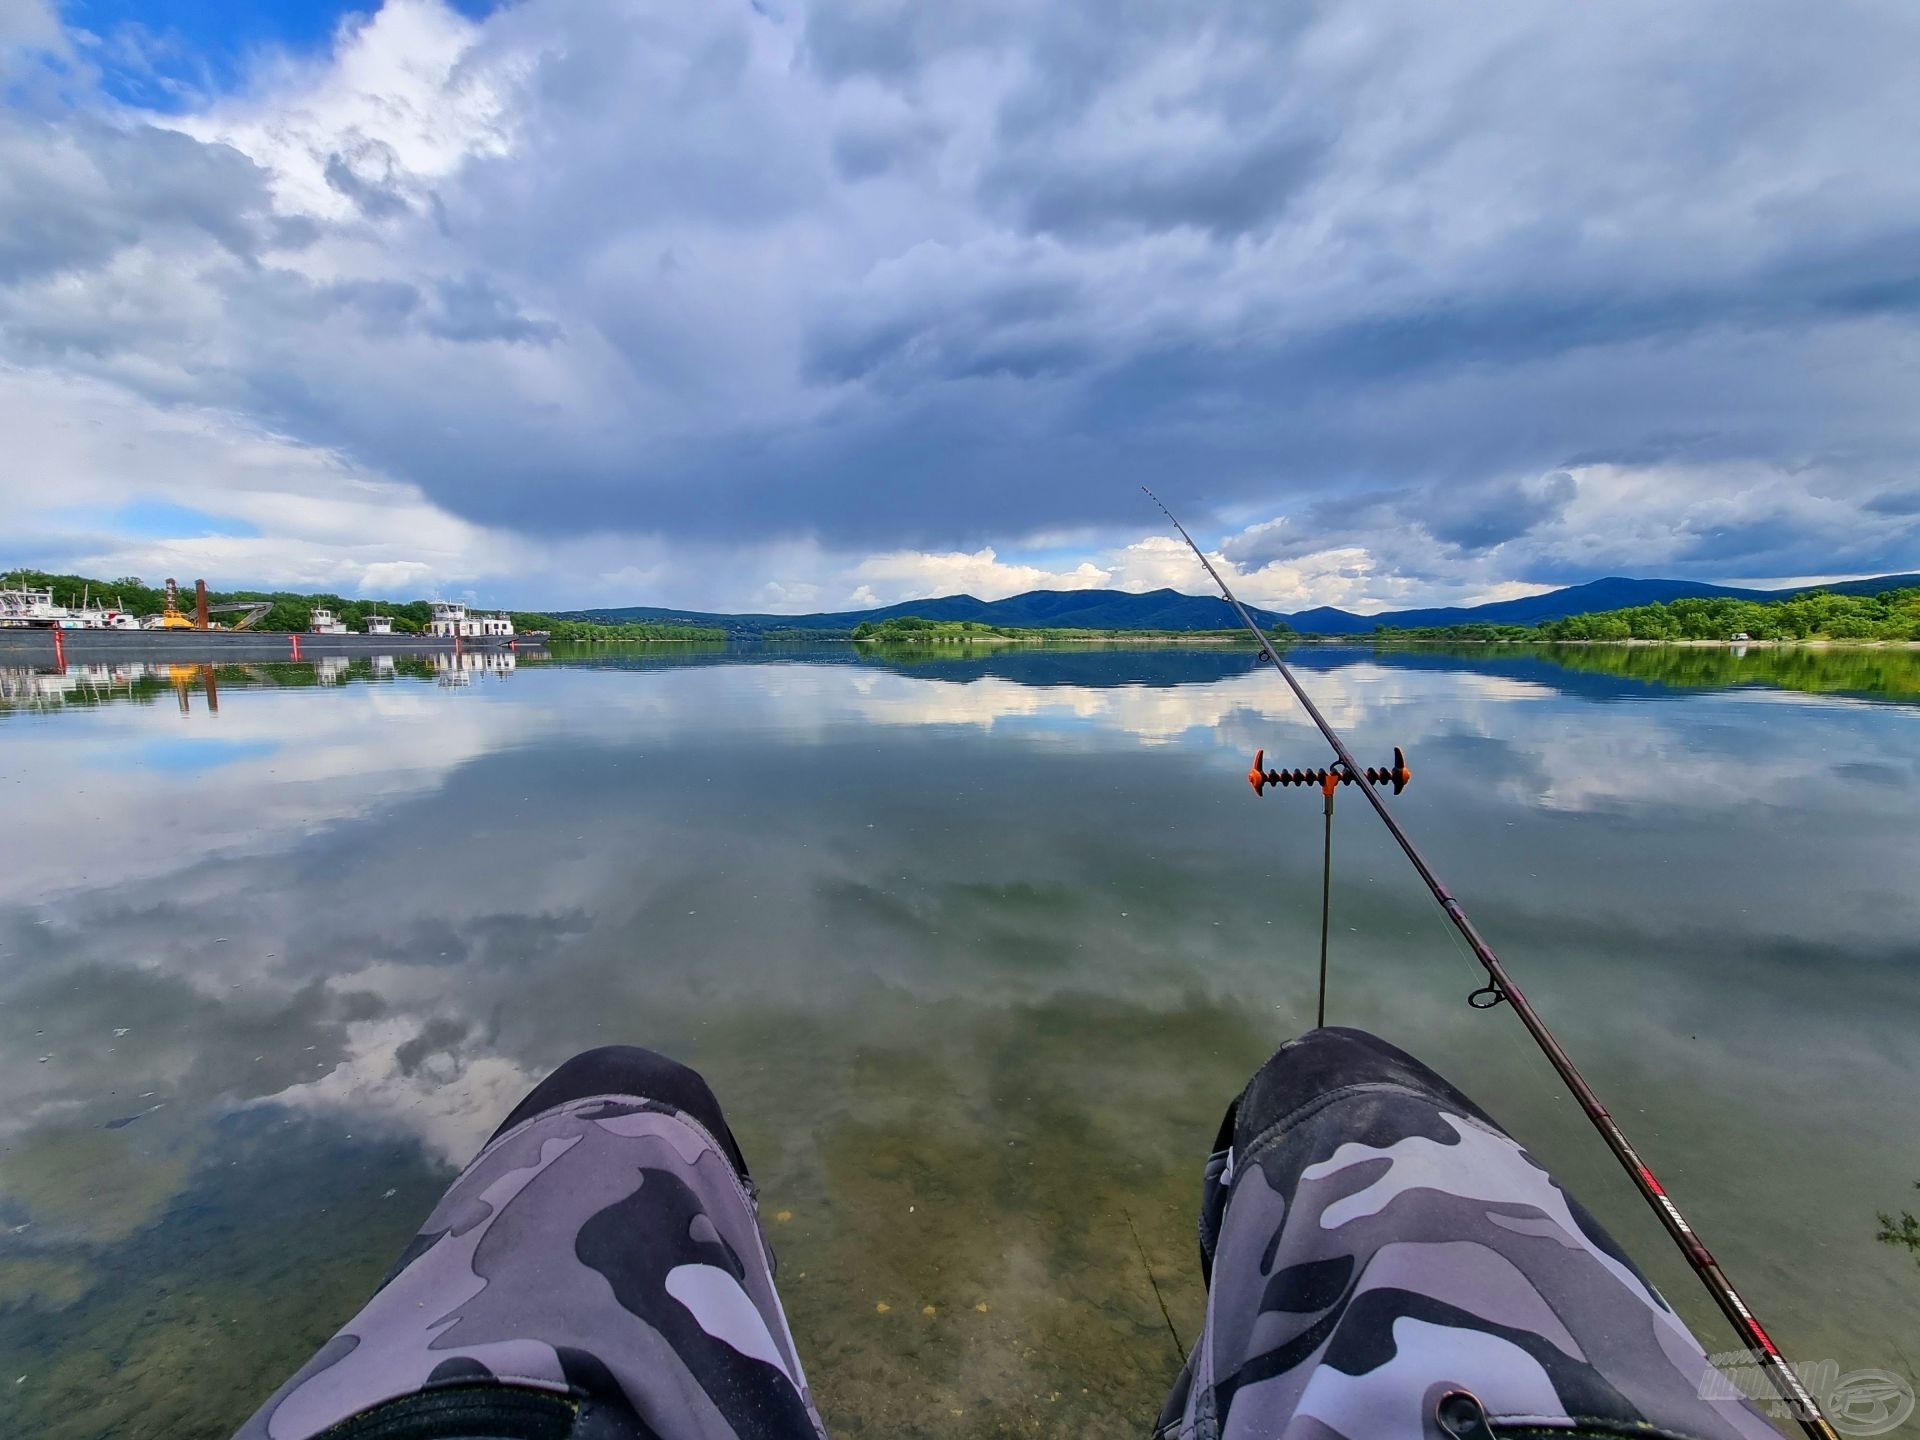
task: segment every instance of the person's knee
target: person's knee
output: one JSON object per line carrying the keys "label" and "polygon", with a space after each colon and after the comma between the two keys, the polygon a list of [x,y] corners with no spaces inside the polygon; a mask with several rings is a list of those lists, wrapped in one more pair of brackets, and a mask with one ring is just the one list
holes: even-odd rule
{"label": "person's knee", "polygon": [[745,1160],[728,1126],[720,1102],[705,1079],[695,1069],[640,1045],[607,1045],[582,1052],[565,1061],[537,1085],[504,1120],[494,1134],[501,1134],[541,1113],[581,1099],[605,1095],[620,1095],[663,1103],[691,1117],[711,1132],[742,1177],[748,1175]]}
{"label": "person's knee", "polygon": [[1327,1095],[1356,1086],[1389,1086],[1427,1096],[1442,1108],[1458,1110],[1499,1128],[1477,1105],[1425,1063],[1368,1031],[1345,1027],[1324,1027],[1307,1032],[1278,1049],[1252,1077],[1232,1112],[1232,1144],[1242,1152],[1271,1127]]}

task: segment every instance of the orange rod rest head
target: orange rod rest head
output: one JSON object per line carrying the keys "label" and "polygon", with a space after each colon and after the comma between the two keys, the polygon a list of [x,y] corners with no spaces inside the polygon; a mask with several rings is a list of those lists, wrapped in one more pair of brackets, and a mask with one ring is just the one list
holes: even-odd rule
{"label": "orange rod rest head", "polygon": [[1266,786],[1316,785],[1327,791],[1338,785],[1366,784],[1383,786],[1391,784],[1395,794],[1401,793],[1413,777],[1402,748],[1395,747],[1392,767],[1368,767],[1360,771],[1349,771],[1342,765],[1325,768],[1268,769],[1265,764],[1264,749],[1256,750],[1252,766],[1245,776],[1257,795],[1263,795]]}

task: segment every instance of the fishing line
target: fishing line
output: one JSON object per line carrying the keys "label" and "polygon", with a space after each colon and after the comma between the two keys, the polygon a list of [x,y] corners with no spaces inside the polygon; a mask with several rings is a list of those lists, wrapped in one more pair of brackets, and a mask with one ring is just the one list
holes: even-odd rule
{"label": "fishing line", "polygon": [[1323,782],[1325,825],[1325,835],[1323,853],[1323,885],[1316,1027],[1324,1028],[1326,1024],[1326,1004],[1328,969],[1328,943],[1330,916],[1331,847],[1333,830],[1334,799],[1338,781],[1331,779]]}
{"label": "fishing line", "polygon": [[1151,1263],[1129,1210],[1123,1206],[1122,1210],[1142,1261],[1143,1267],[1183,1366],[1188,1358],[1188,1353],[1173,1322],[1169,1309],[1152,1271]]}
{"label": "fishing line", "polygon": [[1487,974],[1489,982],[1468,999],[1477,1008],[1490,1009],[1507,1004],[1561,1078],[1722,1311],[1803,1430],[1817,1440],[1840,1440],[1815,1400],[1604,1105],[1446,887],[1395,818],[1369,775],[1358,766],[1341,736],[1326,719],[1255,620],[1175,516],[1151,490],[1142,486],[1191,549],[1258,645],[1263,656],[1275,668],[1338,757],[1336,765],[1315,776],[1331,788],[1324,775],[1344,771],[1343,780],[1359,788]]}

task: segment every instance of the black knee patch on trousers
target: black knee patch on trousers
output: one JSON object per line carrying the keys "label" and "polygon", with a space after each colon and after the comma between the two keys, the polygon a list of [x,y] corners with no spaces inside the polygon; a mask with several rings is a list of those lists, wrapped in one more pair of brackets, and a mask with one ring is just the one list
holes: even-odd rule
{"label": "black knee patch on trousers", "polygon": [[539,1083],[514,1109],[494,1133],[495,1137],[540,1113],[585,1097],[614,1094],[662,1102],[690,1116],[711,1133],[743,1180],[749,1176],[743,1155],[727,1124],[718,1099],[699,1072],[658,1053],[638,1046],[612,1045],[585,1051],[566,1061]]}
{"label": "black knee patch on trousers", "polygon": [[1230,1134],[1234,1148],[1242,1150],[1279,1121],[1322,1096],[1352,1085],[1392,1085],[1428,1096],[1444,1108],[1475,1117],[1503,1134],[1504,1129],[1466,1096],[1424,1063],[1368,1031],[1341,1027],[1326,1027],[1309,1031],[1282,1047],[1262,1065],[1230,1110],[1222,1134],[1223,1143]]}

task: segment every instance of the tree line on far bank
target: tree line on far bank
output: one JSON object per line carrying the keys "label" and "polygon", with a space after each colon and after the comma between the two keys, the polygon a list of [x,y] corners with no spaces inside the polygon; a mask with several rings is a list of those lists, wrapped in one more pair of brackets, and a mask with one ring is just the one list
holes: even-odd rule
{"label": "tree line on far bank", "polygon": [[[1694,597],[1568,617],[1531,626],[1475,623],[1420,629],[1378,628],[1373,637],[1475,643],[1525,641],[1729,640],[1741,633],[1755,640],[1920,641],[1920,587],[1866,596],[1816,591],[1772,602],[1722,597]],[[305,631],[315,608],[329,609],[353,631],[364,631],[367,614],[391,615],[396,633],[411,634],[426,630],[432,607],[426,600],[352,599],[340,595],[239,590],[209,592],[210,603],[267,601],[271,607],[254,628],[266,631]],[[935,621],[913,615],[859,624],[852,633],[856,640],[916,644],[1003,639],[1091,638],[1101,634],[1176,634],[994,626],[976,621]],[[517,631],[546,630],[559,642],[725,641],[726,630],[671,621],[598,622],[510,611]],[[5,584],[53,589],[55,602],[77,608],[86,599],[144,617],[162,612],[165,590],[134,576],[110,580],[29,570],[6,573]],[[191,616],[195,596],[190,583],[181,589],[181,609]]]}
{"label": "tree line on far bank", "polygon": [[1014,638],[1014,632],[981,622],[930,620],[916,615],[890,617],[880,621],[862,621],[853,628],[853,640],[885,643],[921,643]]}
{"label": "tree line on far bank", "polygon": [[[1207,631],[1181,631],[1149,628],[1109,629],[994,625],[971,620],[934,620],[912,615],[858,623],[850,634],[855,641],[911,645],[1003,640],[1095,640],[1103,638],[1143,638],[1251,642],[1243,630]],[[1275,634],[1285,633],[1285,626],[1277,627]]]}
{"label": "tree line on far bank", "polygon": [[1375,633],[1376,638],[1436,639],[1459,642],[1537,641],[1730,640],[1740,634],[1754,640],[1920,641],[1920,587],[1871,595],[1849,595],[1820,590],[1777,601],[1757,601],[1726,597],[1694,597],[1568,617],[1533,626],[1480,624],[1400,630],[1382,626]]}

